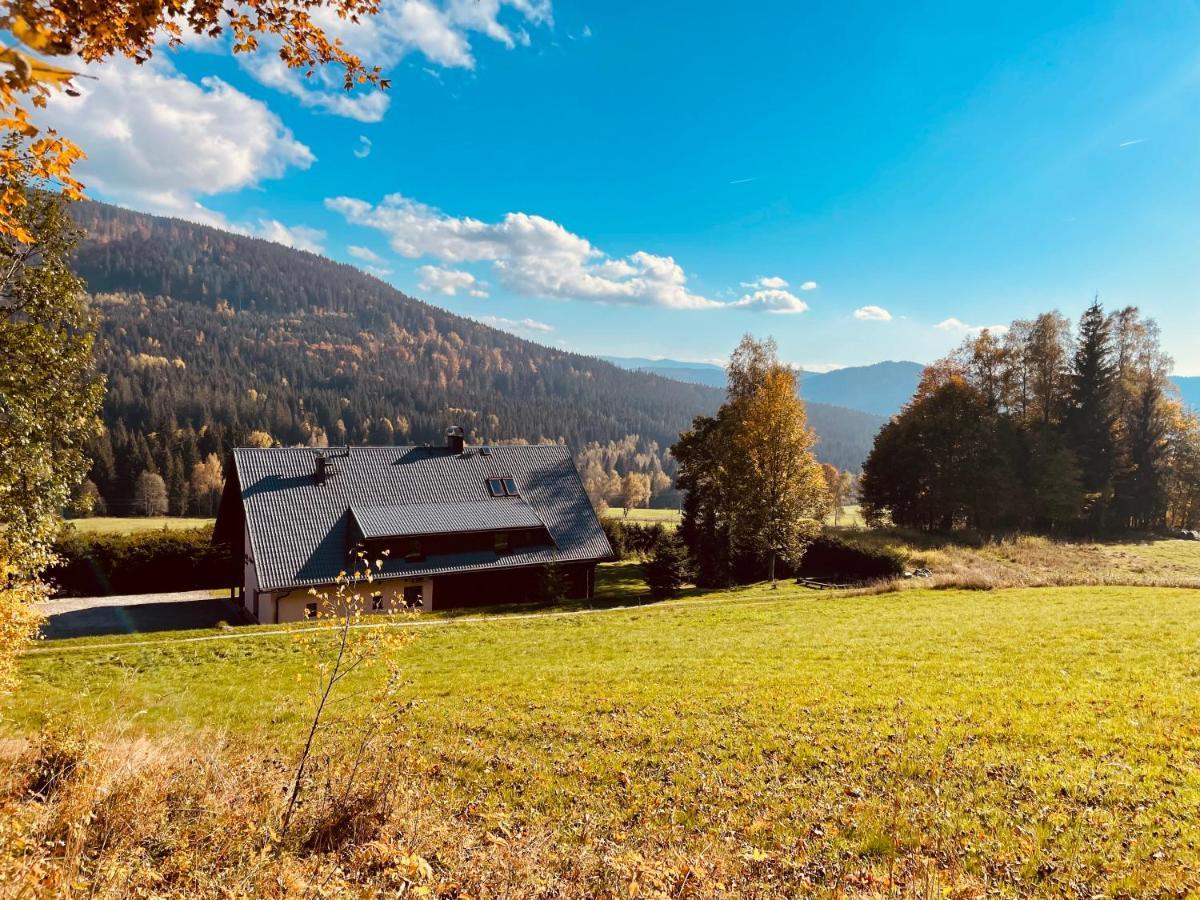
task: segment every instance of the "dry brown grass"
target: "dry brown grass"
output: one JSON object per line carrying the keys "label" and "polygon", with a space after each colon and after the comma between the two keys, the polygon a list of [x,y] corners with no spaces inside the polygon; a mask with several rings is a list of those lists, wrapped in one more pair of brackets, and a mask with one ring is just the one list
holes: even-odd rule
{"label": "dry brown grass", "polygon": [[1166,539],[1149,536],[1108,542],[1085,542],[1026,535],[988,541],[954,540],[897,529],[849,530],[846,535],[864,545],[888,548],[902,555],[909,570],[930,569],[932,577],[900,581],[900,587],[982,590],[1026,587],[1133,586],[1200,588],[1200,542]]}
{"label": "dry brown grass", "polygon": [[[705,847],[675,843],[668,833],[590,833],[585,821],[572,839],[486,814],[472,803],[451,809],[395,772],[376,767],[346,791],[346,762],[324,756],[314,770],[314,789],[286,840],[277,831],[290,770],[283,759],[247,760],[246,754],[220,740],[207,742],[202,753],[183,742],[115,737],[103,741],[59,736],[32,743],[7,742],[0,763],[0,891],[4,897],[296,897],[428,896],[443,897],[758,897],[818,893],[824,896],[881,896],[886,891],[876,866],[800,864],[778,854],[756,853],[737,842],[714,839]],[[944,860],[911,856],[895,862],[888,897],[943,897]],[[958,896],[977,896],[974,879],[960,872]]]}

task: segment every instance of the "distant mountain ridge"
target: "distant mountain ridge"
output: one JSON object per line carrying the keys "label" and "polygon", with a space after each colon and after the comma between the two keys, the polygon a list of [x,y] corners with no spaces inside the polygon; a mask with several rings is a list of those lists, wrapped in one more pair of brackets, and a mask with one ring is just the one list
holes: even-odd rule
{"label": "distant mountain ridge", "polygon": [[[804,371],[801,378],[801,393],[809,403],[822,403],[855,410],[886,418],[896,413],[910,399],[916,388],[924,368],[923,364],[907,361],[886,361],[871,365],[845,368],[822,373]],[[608,361],[628,369],[650,372],[667,378],[716,387],[725,387],[725,369],[715,364],[662,359],[603,357]]]}

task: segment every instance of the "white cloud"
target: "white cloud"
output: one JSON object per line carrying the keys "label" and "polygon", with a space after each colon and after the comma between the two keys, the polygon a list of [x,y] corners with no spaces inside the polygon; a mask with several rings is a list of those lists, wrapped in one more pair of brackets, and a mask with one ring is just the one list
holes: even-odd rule
{"label": "white cloud", "polygon": [[781,289],[789,287],[789,282],[781,277],[775,276],[769,276],[767,277],[761,277],[751,282],[743,282],[742,287],[753,289]]}
{"label": "white cloud", "polygon": [[[528,33],[523,27],[510,28],[501,21],[510,8],[509,17],[534,25],[552,25],[553,19],[549,0],[398,0],[383,3],[378,15],[361,17],[357,23],[341,18],[329,7],[318,7],[309,14],[331,39],[340,40],[347,50],[359,56],[368,65],[381,67],[386,72],[415,52],[436,66],[474,70],[476,62],[471,47],[471,33],[479,33],[510,48],[531,43]],[[295,70],[289,70],[274,53],[277,44],[267,42],[262,53],[245,55],[239,58],[246,70],[260,82],[298,99],[303,105],[366,122],[381,121],[389,105],[389,97],[380,90],[364,84],[347,93],[336,69],[318,69],[310,79]]]}
{"label": "white cloud", "polygon": [[388,268],[371,265],[365,265],[362,270],[382,280],[392,274],[392,270]]}
{"label": "white cloud", "polygon": [[467,271],[429,265],[424,265],[417,270],[420,277],[419,286],[421,290],[439,293],[445,296],[456,296],[460,290],[474,297],[488,297],[487,292],[473,274]]}
{"label": "white cloud", "polygon": [[370,155],[372,148],[372,141],[364,135],[360,135],[359,140],[360,146],[352,152],[356,158],[365,159]]}
{"label": "white cloud", "polygon": [[78,175],[98,194],[147,211],[228,227],[224,217],[200,204],[201,197],[240,190],[283,175],[290,168],[307,169],[316,158],[263,103],[244,94],[214,76],[196,84],[177,72],[166,58],[157,57],[140,66],[121,59],[80,68],[95,79],[76,80],[80,97],[53,94],[48,107],[37,119],[70,135],[89,155],[78,166]]}
{"label": "white cloud", "polygon": [[1145,139],[1133,139],[1124,141],[1119,144],[1119,148],[1125,148],[1130,146],[1134,146],[1145,142]]}
{"label": "white cloud", "polygon": [[818,283],[812,280],[803,282],[800,286],[800,291],[810,291],[814,290],[818,288]]}
{"label": "white cloud", "polygon": [[589,25],[585,24],[581,34],[583,38],[592,38],[593,34],[592,30]]}
{"label": "white cloud", "polygon": [[826,364],[804,364],[799,367],[802,371],[815,374],[824,374],[846,368],[845,364],[824,363]]}
{"label": "white cloud", "polygon": [[390,97],[380,89],[367,85],[358,86],[352,91],[346,91],[341,85],[332,83],[332,76],[327,72],[314,73],[312,77],[305,77],[295,70],[290,69],[268,46],[260,52],[238,56],[243,68],[262,84],[293,97],[306,107],[367,123],[382,121],[390,103]]}
{"label": "white cloud", "polygon": [[324,253],[323,242],[326,236],[325,231],[305,226],[287,226],[277,220],[260,220],[257,228],[250,230],[253,235],[293,248],[314,253]]}
{"label": "white cloud", "polygon": [[385,262],[378,254],[366,247],[355,245],[347,245],[347,251],[350,256],[365,262],[372,263],[377,265]]}
{"label": "white cloud", "polygon": [[876,305],[867,305],[855,310],[853,314],[856,319],[868,321],[891,321],[893,317],[888,310]]}
{"label": "white cloud", "polygon": [[553,332],[554,327],[546,323],[529,318],[518,320],[494,316],[481,316],[474,319],[479,322],[501,330],[519,333],[528,333],[533,332],[543,334]]}
{"label": "white cloud", "polygon": [[968,334],[978,334],[985,330],[995,334],[1004,334],[1009,330],[1009,326],[1005,325],[973,326],[963,322],[957,318],[951,317],[938,323],[933,327],[939,330],[951,333]]}
{"label": "white cloud", "polygon": [[348,196],[326,199],[327,207],[342,214],[350,223],[370,227],[387,235],[393,250],[409,258],[431,257],[446,263],[490,262],[496,275],[510,289],[522,295],[685,309],[714,308],[723,304],[688,291],[685,271],[670,257],[638,251],[625,258],[610,258],[586,239],[541,216],[511,212],[493,224],[468,217],[459,218],[395,193],[375,205]]}
{"label": "white cloud", "polygon": [[776,314],[798,314],[806,311],[809,307],[803,300],[786,290],[778,289],[761,289],[746,295],[728,305],[735,307],[741,307]]}

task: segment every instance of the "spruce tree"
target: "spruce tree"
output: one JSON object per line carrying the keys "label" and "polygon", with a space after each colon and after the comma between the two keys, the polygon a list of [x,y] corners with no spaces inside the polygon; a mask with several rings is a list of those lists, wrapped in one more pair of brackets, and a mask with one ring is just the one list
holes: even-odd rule
{"label": "spruce tree", "polygon": [[1104,527],[1113,492],[1113,478],[1115,462],[1115,444],[1111,406],[1116,374],[1112,353],[1110,324],[1097,298],[1081,317],[1071,376],[1070,410],[1068,424],[1072,447],[1076,453],[1089,522],[1094,529]]}

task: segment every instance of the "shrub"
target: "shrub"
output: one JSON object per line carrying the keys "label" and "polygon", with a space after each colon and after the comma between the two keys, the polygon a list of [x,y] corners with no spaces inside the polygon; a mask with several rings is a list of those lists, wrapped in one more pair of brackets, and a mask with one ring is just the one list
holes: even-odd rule
{"label": "shrub", "polygon": [[676,596],[689,579],[687,550],[676,534],[664,533],[660,538],[651,557],[643,567],[644,575],[652,596],[658,599]]}
{"label": "shrub", "polygon": [[188,590],[229,586],[232,570],[232,563],[227,546],[211,544],[212,528],[208,526],[194,529],[146,531],[129,534],[82,533],[69,530],[54,548],[61,561],[47,571],[46,578],[58,596],[86,596]]}
{"label": "shrub", "polygon": [[617,559],[644,558],[653,553],[659,541],[668,531],[659,523],[646,523],[630,522],[607,518],[602,518],[602,525]]}
{"label": "shrub", "polygon": [[901,554],[890,548],[864,546],[831,534],[826,534],[817,538],[808,546],[797,574],[802,577],[818,577],[841,581],[864,581],[893,578],[904,573],[904,560]]}

